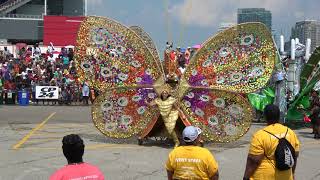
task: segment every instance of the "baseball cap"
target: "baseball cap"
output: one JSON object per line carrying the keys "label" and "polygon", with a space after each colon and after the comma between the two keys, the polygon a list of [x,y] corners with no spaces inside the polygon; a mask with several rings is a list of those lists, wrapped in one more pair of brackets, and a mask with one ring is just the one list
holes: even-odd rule
{"label": "baseball cap", "polygon": [[183,131],[182,133],[183,139],[185,142],[191,142],[195,141],[202,132],[203,131],[199,128],[194,126],[187,126]]}

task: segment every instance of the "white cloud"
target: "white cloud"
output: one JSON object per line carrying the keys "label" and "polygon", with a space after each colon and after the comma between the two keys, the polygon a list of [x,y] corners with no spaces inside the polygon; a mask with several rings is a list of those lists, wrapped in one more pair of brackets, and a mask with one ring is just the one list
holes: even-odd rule
{"label": "white cloud", "polygon": [[223,22],[236,22],[237,8],[265,8],[271,11],[274,16],[279,16],[283,18],[290,16],[288,12],[288,8],[293,9],[299,8],[298,3],[292,0],[184,0],[182,3],[174,5],[171,11],[174,17],[178,19],[182,23],[192,25],[196,25],[206,27],[212,27],[217,25]]}

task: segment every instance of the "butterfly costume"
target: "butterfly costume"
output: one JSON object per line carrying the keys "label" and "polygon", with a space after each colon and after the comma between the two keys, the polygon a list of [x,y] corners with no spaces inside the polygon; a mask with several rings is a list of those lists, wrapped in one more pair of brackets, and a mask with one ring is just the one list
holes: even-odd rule
{"label": "butterfly costume", "polygon": [[[191,57],[190,62],[180,79],[176,88],[170,92],[171,96],[165,101],[161,100],[161,94],[168,89],[163,67],[157,50],[149,35],[137,26],[130,28],[108,18],[91,16],[85,18],[79,29],[75,54],[78,75],[81,81],[87,81],[91,87],[97,88],[102,92],[95,101],[92,108],[93,123],[105,136],[118,139],[135,137],[139,139],[146,138],[160,118],[171,118],[175,121],[181,120],[185,126],[192,125],[202,128],[203,140],[207,142],[228,142],[233,141],[244,135],[250,127],[253,116],[252,108],[245,96],[248,93],[254,92],[265,86],[272,74],[277,56],[277,51],[270,31],[262,23],[249,23],[237,25],[213,36],[203,43],[201,48]],[[173,127],[167,129],[171,137],[175,139],[173,134],[175,122],[170,122]],[[150,102],[156,102],[157,106],[150,106]]]}

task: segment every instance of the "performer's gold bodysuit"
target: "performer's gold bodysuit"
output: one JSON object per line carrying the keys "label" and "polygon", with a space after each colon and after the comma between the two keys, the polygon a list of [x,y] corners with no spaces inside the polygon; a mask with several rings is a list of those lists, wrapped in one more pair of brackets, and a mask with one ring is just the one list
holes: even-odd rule
{"label": "performer's gold bodysuit", "polygon": [[175,128],[176,122],[179,116],[179,112],[173,106],[177,99],[170,96],[165,100],[163,100],[160,98],[155,99],[155,103],[156,103],[160,111],[160,113],[164,122],[166,129],[171,137],[172,137],[175,143],[175,147],[179,146],[179,142],[180,143],[177,135],[175,131]]}

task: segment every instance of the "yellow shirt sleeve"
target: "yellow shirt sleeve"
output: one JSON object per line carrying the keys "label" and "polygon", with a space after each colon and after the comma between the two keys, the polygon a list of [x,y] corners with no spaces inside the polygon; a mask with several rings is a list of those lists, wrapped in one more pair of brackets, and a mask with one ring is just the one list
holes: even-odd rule
{"label": "yellow shirt sleeve", "polygon": [[259,132],[258,132],[256,133],[255,133],[251,141],[250,147],[249,150],[249,154],[255,155],[259,155],[264,154],[264,149],[261,141],[262,139],[263,134],[259,134]]}
{"label": "yellow shirt sleeve", "polygon": [[208,162],[207,166],[208,176],[211,177],[215,175],[217,173],[218,169],[218,163],[216,161],[214,157],[208,149],[207,151],[207,157],[206,159],[208,160],[207,164]]}
{"label": "yellow shirt sleeve", "polygon": [[169,155],[168,159],[165,165],[166,170],[173,172],[174,170],[172,163],[173,162],[172,153],[172,151]]}

